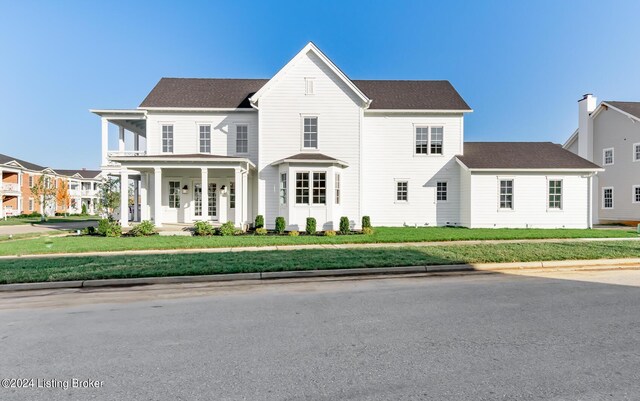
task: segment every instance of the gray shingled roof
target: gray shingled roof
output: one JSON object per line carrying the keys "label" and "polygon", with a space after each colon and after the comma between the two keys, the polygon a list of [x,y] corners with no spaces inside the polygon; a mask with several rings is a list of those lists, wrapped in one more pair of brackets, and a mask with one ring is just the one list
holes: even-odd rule
{"label": "gray shingled roof", "polygon": [[633,102],[611,101],[606,101],[603,103],[606,103],[621,110],[634,116],[635,117],[640,118],[640,102]]}
{"label": "gray shingled roof", "polygon": [[45,169],[47,167],[42,166],[29,162],[3,154],[0,154],[0,164],[5,164],[14,161],[18,163],[27,169],[37,171],[41,171]]}
{"label": "gray shingled roof", "polygon": [[328,161],[336,161],[338,160],[334,158],[320,153],[298,153],[300,154],[293,155],[289,157],[285,158],[285,160],[307,160]]}
{"label": "gray shingled roof", "polygon": [[482,169],[583,169],[599,169],[599,166],[565,149],[561,145],[548,142],[464,142],[464,155],[456,156],[467,168]]}
{"label": "gray shingled roof", "polygon": [[78,174],[83,178],[88,179],[92,179],[97,177],[101,172],[100,170],[88,170],[84,169],[78,170],[56,169],[54,169],[58,174],[68,176],[72,176],[76,174]]}
{"label": "gray shingled roof", "polygon": [[[270,80],[266,79],[226,79],[162,78],[143,101],[140,105],[141,108],[160,107],[195,108],[251,108],[248,98]],[[384,80],[355,80],[352,82],[372,100],[371,109],[446,110],[456,110],[465,111],[471,109],[448,81],[406,81]]]}

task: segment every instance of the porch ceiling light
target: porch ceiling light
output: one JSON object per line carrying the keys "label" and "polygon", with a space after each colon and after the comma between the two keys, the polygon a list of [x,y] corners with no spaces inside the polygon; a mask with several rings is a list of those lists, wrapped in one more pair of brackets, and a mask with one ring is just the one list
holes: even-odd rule
{"label": "porch ceiling light", "polygon": [[184,185],[182,189],[182,193],[185,194],[189,193],[188,192],[188,186],[186,185]]}

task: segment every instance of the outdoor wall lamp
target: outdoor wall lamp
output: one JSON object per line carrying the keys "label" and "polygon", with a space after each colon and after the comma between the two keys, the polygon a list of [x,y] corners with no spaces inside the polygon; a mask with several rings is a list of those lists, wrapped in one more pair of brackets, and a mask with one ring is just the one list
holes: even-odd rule
{"label": "outdoor wall lamp", "polygon": [[184,185],[182,189],[182,193],[185,194],[189,193],[188,192],[188,186],[186,185]]}
{"label": "outdoor wall lamp", "polygon": [[225,191],[226,187],[226,185],[222,185],[221,187],[221,191]]}

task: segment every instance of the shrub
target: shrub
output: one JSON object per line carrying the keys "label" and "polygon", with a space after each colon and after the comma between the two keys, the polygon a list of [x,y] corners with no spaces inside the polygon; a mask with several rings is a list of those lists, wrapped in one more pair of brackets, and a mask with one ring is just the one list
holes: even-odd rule
{"label": "shrub", "polygon": [[314,235],[316,232],[316,219],[312,217],[308,217],[306,220],[306,233],[310,235]]}
{"label": "shrub", "polygon": [[255,234],[261,236],[267,235],[267,229],[263,227],[259,228],[258,227],[255,231]]}
{"label": "shrub", "polygon": [[88,214],[88,212],[86,204],[83,204],[81,208],[81,215],[83,216]]}
{"label": "shrub", "polygon": [[217,233],[218,235],[225,236],[232,236],[234,235],[236,230],[233,222],[229,221],[228,221],[218,228]]}
{"label": "shrub", "polygon": [[362,219],[362,228],[371,228],[371,225],[370,216],[363,216]]}
{"label": "shrub", "polygon": [[277,217],[275,221],[275,231],[279,234],[283,234],[285,230],[286,226],[286,223],[284,217]]}
{"label": "shrub", "polygon": [[82,230],[82,234],[87,235],[96,235],[96,228],[92,226],[88,226]]}
{"label": "shrub", "polygon": [[332,230],[325,230],[323,233],[324,236],[329,237],[335,237],[336,235],[336,231]]}
{"label": "shrub", "polygon": [[363,234],[367,235],[371,235],[375,232],[374,231],[372,227],[363,227],[362,232]]}
{"label": "shrub", "polygon": [[344,216],[340,218],[340,220],[339,229],[340,233],[344,235],[349,234],[350,230],[350,223],[348,217]]}
{"label": "shrub", "polygon": [[101,219],[98,223],[97,234],[101,236],[110,237],[120,237],[122,234],[122,229],[119,222],[112,219]]}
{"label": "shrub", "polygon": [[209,222],[205,221],[197,221],[194,225],[194,235],[199,236],[209,236],[213,235],[215,231],[213,227]]}
{"label": "shrub", "polygon": [[147,220],[146,220],[135,226],[129,231],[129,235],[138,237],[143,236],[148,236],[155,235],[157,232],[153,223]]}
{"label": "shrub", "polygon": [[264,216],[262,215],[257,215],[255,219],[254,229],[255,227],[255,229],[264,227]]}
{"label": "shrub", "polygon": [[295,230],[293,230],[288,232],[288,236],[296,237],[299,236],[299,232]]}
{"label": "shrub", "polygon": [[61,212],[56,212],[55,215],[57,217],[65,216],[65,213]]}

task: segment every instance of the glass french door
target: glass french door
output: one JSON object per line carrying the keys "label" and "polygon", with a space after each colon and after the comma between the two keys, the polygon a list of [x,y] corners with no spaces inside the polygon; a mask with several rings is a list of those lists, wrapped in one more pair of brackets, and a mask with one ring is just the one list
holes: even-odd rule
{"label": "glass french door", "polygon": [[[217,187],[216,183],[208,183],[208,217],[211,219],[217,219]],[[203,214],[202,193],[202,187],[201,183],[194,183],[194,192],[193,196],[194,204],[194,219],[202,219]]]}

